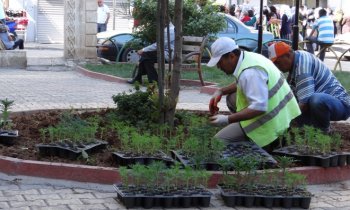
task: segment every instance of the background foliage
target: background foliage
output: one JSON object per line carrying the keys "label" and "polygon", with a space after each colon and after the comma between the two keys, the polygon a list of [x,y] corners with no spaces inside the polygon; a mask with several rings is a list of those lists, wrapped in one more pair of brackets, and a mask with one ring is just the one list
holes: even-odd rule
{"label": "background foliage", "polygon": [[[212,5],[211,2],[191,0],[184,0],[183,9],[183,35],[200,36],[204,36],[210,34],[214,34],[218,32],[223,29],[225,23],[223,15],[217,15],[219,10],[217,5]],[[156,42],[156,30],[157,8],[157,0],[135,0],[134,5],[133,17],[140,22],[137,28],[136,36],[146,43],[152,43]],[[173,20],[174,14],[174,0],[169,0],[169,15],[171,20]]]}

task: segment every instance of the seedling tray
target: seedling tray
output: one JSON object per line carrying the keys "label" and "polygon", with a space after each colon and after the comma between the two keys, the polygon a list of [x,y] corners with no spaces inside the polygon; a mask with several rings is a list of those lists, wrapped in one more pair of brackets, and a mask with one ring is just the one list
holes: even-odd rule
{"label": "seedling tray", "polygon": [[133,165],[137,163],[144,165],[148,165],[155,161],[161,161],[163,162],[169,167],[174,164],[174,160],[170,157],[161,151],[157,151],[159,152],[154,156],[134,156],[133,154],[120,152],[113,152],[112,154],[117,165],[120,166],[129,166]]}
{"label": "seedling tray", "polygon": [[[311,201],[311,195],[307,190],[299,189],[296,193],[289,195],[285,195],[282,193],[275,193],[275,195],[264,195],[262,190],[260,194],[256,193],[254,194],[240,193],[233,190],[225,189],[219,185],[220,193],[226,206],[230,207],[243,206],[247,208],[262,207],[271,208],[276,207],[280,207],[289,209],[293,207],[294,208],[299,208],[308,209],[310,205]],[[278,187],[275,189],[278,190]]]}
{"label": "seedling tray", "polygon": [[[227,158],[234,157],[238,158],[246,156],[251,156],[255,157],[259,162],[259,169],[266,168],[271,168],[275,166],[277,162],[273,157],[264,150],[252,142],[246,141],[241,141],[233,143],[227,145],[226,149],[222,152],[221,157],[223,159]],[[186,165],[194,166],[194,164],[191,157],[184,155],[182,151],[172,151],[173,158],[177,160],[183,164],[183,165],[188,166]],[[221,166],[218,162],[203,162],[201,165],[207,170],[211,171],[216,170],[220,170]]]}
{"label": "seedling tray", "polygon": [[67,145],[55,143],[49,144],[37,144],[36,147],[38,148],[40,156],[57,156],[63,158],[72,159],[72,160],[76,159],[81,155],[84,150],[87,154],[91,154],[99,150],[106,148],[107,143],[108,142],[104,141],[97,140],[92,143],[86,144],[79,144]]}
{"label": "seedling tray", "polygon": [[318,166],[326,168],[331,167],[335,167],[349,165],[350,163],[350,153],[348,152],[343,152],[339,153],[333,152],[329,154],[324,155],[312,154],[303,154],[297,151],[296,146],[292,145],[286,147],[280,148],[273,151],[274,154],[282,156],[287,156],[292,157],[303,165],[308,166]]}
{"label": "seedling tray", "polygon": [[19,135],[18,132],[18,130],[0,130],[0,143],[8,146],[14,145]]}
{"label": "seedling tray", "polygon": [[179,190],[177,191],[165,192],[161,190],[155,189],[152,193],[144,190],[127,189],[119,184],[115,184],[114,187],[117,193],[117,197],[126,208],[135,208],[140,207],[148,209],[151,208],[180,208],[203,207],[209,207],[211,197],[212,193],[203,188],[197,188],[196,190],[184,191]]}

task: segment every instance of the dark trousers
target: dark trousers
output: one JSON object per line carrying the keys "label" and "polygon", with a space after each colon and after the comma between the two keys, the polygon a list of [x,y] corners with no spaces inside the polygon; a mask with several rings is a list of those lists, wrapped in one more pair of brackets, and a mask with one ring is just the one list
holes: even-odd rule
{"label": "dark trousers", "polygon": [[107,27],[107,24],[103,24],[99,23],[97,25],[97,32],[100,33],[98,32],[102,32],[106,31]]}
{"label": "dark trousers", "polygon": [[139,61],[139,65],[137,73],[135,76],[135,80],[140,82],[141,84],[142,80],[142,75],[147,75],[149,83],[153,82],[154,81],[158,82],[158,76],[157,72],[154,67],[154,65],[157,61],[157,51],[152,51],[148,52],[143,52]]}
{"label": "dark trousers", "polygon": [[324,48],[331,46],[332,46],[332,44],[324,43],[317,41],[317,37],[312,37],[308,39],[309,41],[310,42],[306,43],[307,49],[307,51],[313,54],[314,54],[314,50],[312,44],[315,43],[319,45],[320,49],[320,54],[319,58],[322,62],[323,61],[325,57],[326,49]]}
{"label": "dark trousers", "polygon": [[15,41],[13,46],[12,49],[17,49],[15,48],[19,47],[19,49],[24,49],[24,41],[21,39],[19,39]]}

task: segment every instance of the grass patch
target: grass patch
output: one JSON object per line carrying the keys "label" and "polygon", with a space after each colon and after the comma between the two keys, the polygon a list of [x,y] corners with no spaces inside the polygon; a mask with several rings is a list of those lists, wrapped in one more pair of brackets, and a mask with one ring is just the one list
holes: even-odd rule
{"label": "grass patch", "polygon": [[349,93],[350,90],[350,72],[342,71],[332,71],[334,75],[335,75],[338,80]]}
{"label": "grass patch", "polygon": [[[85,68],[90,70],[96,72],[102,73],[119,77],[124,78],[131,78],[131,76],[135,66],[135,64],[119,63],[109,65],[95,65],[89,64],[85,65]],[[225,86],[232,83],[234,79],[232,75],[227,75],[223,72],[219,70],[215,67],[207,67],[206,65],[202,65],[202,72],[204,80],[205,81],[217,83],[221,87]],[[350,89],[350,72],[340,71],[333,71],[333,73],[341,83],[348,92]],[[187,79],[198,80],[198,76],[197,72],[185,71],[181,73],[181,79]],[[147,80],[146,76],[144,76],[144,80]]]}
{"label": "grass patch", "polygon": [[[99,65],[87,64],[86,63],[85,68],[92,71],[102,73],[119,77],[124,78],[131,78],[131,76],[135,66],[135,64],[119,63],[115,63],[117,64],[107,65]],[[216,68],[207,67],[206,65],[202,65],[202,72],[204,81],[218,83],[220,87],[221,86],[225,86],[232,83],[234,79],[232,75],[227,75],[223,72],[219,70]],[[184,79],[199,80],[198,73],[196,72],[189,71],[185,71],[181,73],[181,78]],[[147,80],[146,76],[144,76],[143,80]]]}

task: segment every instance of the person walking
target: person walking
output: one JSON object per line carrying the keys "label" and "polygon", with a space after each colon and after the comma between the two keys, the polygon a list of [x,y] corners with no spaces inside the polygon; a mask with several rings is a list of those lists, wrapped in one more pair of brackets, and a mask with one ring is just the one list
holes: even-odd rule
{"label": "person walking", "polygon": [[350,12],[346,12],[341,22],[342,30],[342,34],[345,34],[350,32]]}
{"label": "person walking", "polygon": [[107,26],[110,16],[110,11],[108,6],[104,4],[104,0],[98,0],[97,17],[97,33],[102,32],[107,30]]}
{"label": "person walking", "polygon": [[337,121],[349,119],[350,114],[350,97],[345,89],[332,73],[330,69],[319,59],[310,53],[308,52],[298,50],[294,52],[289,45],[283,42],[278,42],[268,47],[269,57],[280,70],[285,73],[289,73],[287,80],[292,89],[293,89],[299,104],[302,114],[296,121],[301,125],[310,125],[320,129],[327,133],[330,132],[330,121]]}
{"label": "person walking", "polygon": [[[209,103],[209,111],[211,112],[210,123],[214,125],[221,125],[226,126],[216,134],[216,137],[222,140],[227,144],[231,142],[252,139],[258,146],[263,147],[269,145],[277,139],[279,135],[285,131],[289,126],[291,121],[301,113],[296,100],[284,77],[276,67],[270,60],[259,54],[245,51],[241,51],[235,41],[227,37],[221,37],[214,42],[211,47],[212,56],[207,65],[211,67],[215,66],[227,74],[234,76],[234,81],[231,85],[221,88],[215,92]],[[223,95],[226,95],[226,103],[232,114],[227,115],[219,114],[217,105]]]}
{"label": "person walking", "polygon": [[[313,43],[317,43],[320,47],[320,60],[323,61],[325,57],[325,48],[331,46],[334,42],[334,27],[333,20],[329,17],[327,15],[327,11],[324,9],[320,9],[318,13],[319,14],[319,18],[315,21],[312,27],[312,30],[310,34],[306,39],[310,41],[306,44],[307,48],[307,51],[311,53],[312,54],[314,54],[314,49],[312,45]],[[318,37],[313,37],[313,35],[317,29],[318,33]]]}

